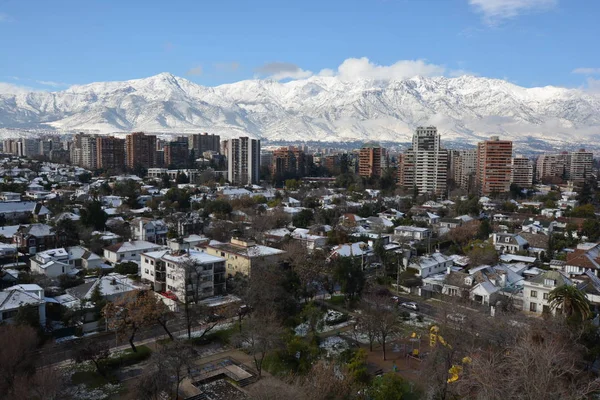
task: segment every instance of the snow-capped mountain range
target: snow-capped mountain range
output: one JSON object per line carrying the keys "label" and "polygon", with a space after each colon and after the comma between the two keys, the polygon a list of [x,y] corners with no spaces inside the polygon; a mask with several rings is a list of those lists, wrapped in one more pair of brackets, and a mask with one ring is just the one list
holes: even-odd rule
{"label": "snow-capped mountain range", "polygon": [[64,131],[92,130],[101,133],[143,131],[157,133],[178,133],[209,132],[228,137],[244,134],[275,141],[327,141],[331,142],[368,140],[408,142],[417,125],[436,125],[442,135],[442,140],[473,143],[494,134],[517,141],[537,139],[548,142],[593,143],[600,137],[600,96],[583,90],[552,87],[524,88],[502,80],[471,76],[451,77],[416,77],[408,79],[379,81],[367,80],[344,81],[339,77],[313,77],[283,83],[271,80],[250,80],[213,87],[205,87],[168,73],[162,73],[148,78],[119,82],[95,83],[72,87],[64,91],[0,94],[0,128],[53,129]]}

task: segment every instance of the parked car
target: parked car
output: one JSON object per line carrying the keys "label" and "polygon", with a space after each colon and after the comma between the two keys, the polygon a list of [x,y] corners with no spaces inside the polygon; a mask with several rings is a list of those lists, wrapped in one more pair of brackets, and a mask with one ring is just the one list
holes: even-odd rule
{"label": "parked car", "polygon": [[404,302],[400,304],[401,306],[402,307],[414,310],[414,311],[418,311],[418,305],[414,302]]}

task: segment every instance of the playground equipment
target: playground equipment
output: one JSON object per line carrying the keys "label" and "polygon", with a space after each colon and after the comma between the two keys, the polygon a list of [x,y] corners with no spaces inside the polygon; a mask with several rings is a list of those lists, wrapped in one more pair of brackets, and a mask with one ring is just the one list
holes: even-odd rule
{"label": "playground equipment", "polygon": [[[461,365],[452,365],[448,372],[450,377],[447,379],[447,383],[452,383],[458,381],[464,369],[464,367],[472,362],[472,359],[466,355],[461,361]],[[444,340],[444,339],[439,333],[439,327],[434,325],[430,329],[430,346],[435,347],[439,343],[448,349],[452,349],[452,346]]]}

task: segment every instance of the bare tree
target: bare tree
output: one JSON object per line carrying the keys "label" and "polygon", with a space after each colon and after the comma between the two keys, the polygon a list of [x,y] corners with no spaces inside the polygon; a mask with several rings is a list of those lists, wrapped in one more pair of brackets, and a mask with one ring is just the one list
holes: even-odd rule
{"label": "bare tree", "polygon": [[154,356],[153,361],[163,368],[172,382],[172,398],[177,399],[179,395],[179,390],[181,382],[188,374],[193,365],[193,362],[197,355],[195,351],[191,345],[180,341],[176,341],[160,349],[158,353]]}
{"label": "bare tree", "polygon": [[235,340],[237,344],[252,356],[259,377],[262,377],[262,368],[264,359],[268,352],[275,350],[280,345],[283,330],[273,313],[266,313],[260,314],[253,312],[247,319],[245,329],[239,333]]}
{"label": "bare tree", "polygon": [[102,366],[102,361],[108,359],[109,355],[109,349],[108,342],[89,340],[82,340],[75,344],[75,362],[80,363],[90,361],[95,367],[97,372],[102,376],[106,378],[107,377],[106,372]]}
{"label": "bare tree", "polygon": [[17,381],[21,380],[28,377],[35,371],[33,354],[38,345],[38,338],[37,333],[32,327],[21,325],[6,325],[0,327],[0,343],[4,343],[0,348],[0,393],[10,395],[14,394]]}
{"label": "bare tree", "polygon": [[156,299],[152,293],[146,291],[136,290],[127,293],[115,301],[107,304],[102,311],[110,329],[116,331],[118,336],[128,336],[128,340],[133,352],[138,352],[134,342],[135,336],[139,329],[145,326],[152,326],[157,320],[157,314],[156,303]]}
{"label": "bare tree", "polygon": [[391,336],[398,331],[399,324],[397,311],[396,309],[397,305],[386,290],[380,290],[373,288],[370,292],[365,294],[361,301],[361,315],[359,319],[358,329],[360,330],[368,337],[371,351],[373,342],[376,339],[382,347],[383,355],[383,359],[386,360],[386,346]]}

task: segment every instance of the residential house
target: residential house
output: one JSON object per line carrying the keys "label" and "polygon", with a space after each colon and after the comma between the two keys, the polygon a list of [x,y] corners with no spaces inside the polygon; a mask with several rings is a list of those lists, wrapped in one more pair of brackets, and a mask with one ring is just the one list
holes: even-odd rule
{"label": "residential house", "polygon": [[141,254],[147,252],[159,250],[164,247],[162,246],[151,242],[140,240],[134,240],[118,243],[104,248],[104,258],[113,265],[124,262],[130,261],[139,262],[141,259]]}
{"label": "residential house", "polygon": [[[141,276],[143,280],[152,283],[155,291],[161,293],[165,292],[174,294],[178,299],[183,300],[187,290],[198,291],[199,298],[204,298],[225,293],[225,258],[212,255],[200,251],[186,249],[188,250],[162,250],[144,253],[141,260]],[[191,268],[186,271],[187,265],[195,265]],[[193,298],[187,300],[193,302]]]}
{"label": "residential house", "polygon": [[549,313],[555,314],[557,310],[552,310],[549,300],[549,295],[551,291],[558,287],[565,285],[573,285],[572,281],[561,272],[552,270],[540,274],[530,280],[523,282],[523,310],[527,312],[538,314]]}
{"label": "residential house", "polygon": [[18,313],[20,307],[35,307],[38,311],[40,325],[44,326],[46,323],[45,300],[43,288],[35,284],[21,284],[6,288],[0,292],[0,323],[10,323]]}
{"label": "residential house", "polygon": [[21,219],[31,218],[36,222],[46,222],[51,213],[45,206],[40,203],[33,201],[7,201],[5,202],[0,202],[0,215],[9,221],[17,221]]}
{"label": "residential house", "polygon": [[370,265],[372,261],[375,261],[375,255],[372,248],[368,244],[364,242],[360,241],[361,242],[350,243],[338,245],[332,248],[329,258],[331,260],[340,257],[350,257],[356,259],[360,261],[363,268],[364,268]]}
{"label": "residential house", "polygon": [[527,233],[538,234],[551,235],[555,224],[554,221],[542,220],[543,219],[528,218],[522,222],[521,226],[522,231]]}
{"label": "residential house", "polygon": [[55,248],[59,238],[55,232],[53,227],[44,224],[36,223],[37,224],[25,225],[20,226],[14,236],[13,239],[16,244],[19,251],[23,253],[34,254],[41,251]]}
{"label": "residential house", "polygon": [[428,228],[419,227],[413,226],[398,226],[394,228],[394,240],[423,240],[431,237],[432,231]]}
{"label": "residential house", "polygon": [[216,241],[211,241],[206,248],[206,253],[226,259],[226,270],[227,276],[233,276],[239,273],[246,275],[250,275],[252,268],[257,265],[265,265],[278,263],[283,258],[285,251],[270,247],[257,244],[253,241],[236,238],[232,238],[229,243],[224,243]]}
{"label": "residential house", "polygon": [[116,300],[125,294],[134,290],[144,290],[148,287],[123,275],[116,273],[109,273],[109,274],[96,278],[89,279],[88,281],[83,284],[67,289],[66,293],[80,300],[89,301],[91,300],[95,288],[98,287],[104,299],[108,301],[114,301]]}
{"label": "residential house", "polygon": [[454,265],[453,259],[438,252],[434,252],[433,254],[421,256],[414,259],[409,263],[408,267],[417,271],[416,275],[426,279],[429,276],[441,273],[447,270]]}
{"label": "residential house", "polygon": [[133,219],[130,224],[132,231],[132,235],[135,240],[142,240],[157,243],[164,243],[166,239],[168,228],[165,222],[161,220],[152,219],[150,218],[139,217]]}
{"label": "residential house", "polygon": [[319,248],[323,248],[327,242],[327,237],[325,236],[315,235],[310,233],[309,229],[300,228],[296,228],[290,235],[293,239],[297,240],[304,244],[307,250],[312,251]]}
{"label": "residential house", "polygon": [[600,243],[579,243],[573,252],[567,252],[567,258],[563,270],[567,275],[571,277],[584,274],[586,271],[590,270],[597,275],[600,268]]}
{"label": "residential house", "polygon": [[516,253],[522,251],[527,250],[529,246],[528,242],[521,236],[519,234],[503,233],[492,233],[492,242],[497,251],[504,253]]}
{"label": "residential house", "polygon": [[412,218],[413,221],[418,222],[423,222],[428,224],[431,225],[437,224],[441,217],[436,214],[428,212],[424,212],[414,215]]}
{"label": "residential house", "polygon": [[44,275],[50,278],[55,278],[61,275],[68,274],[75,274],[79,271],[73,265],[69,263],[69,254],[65,248],[56,248],[37,253],[30,258],[30,268],[32,272]]}

